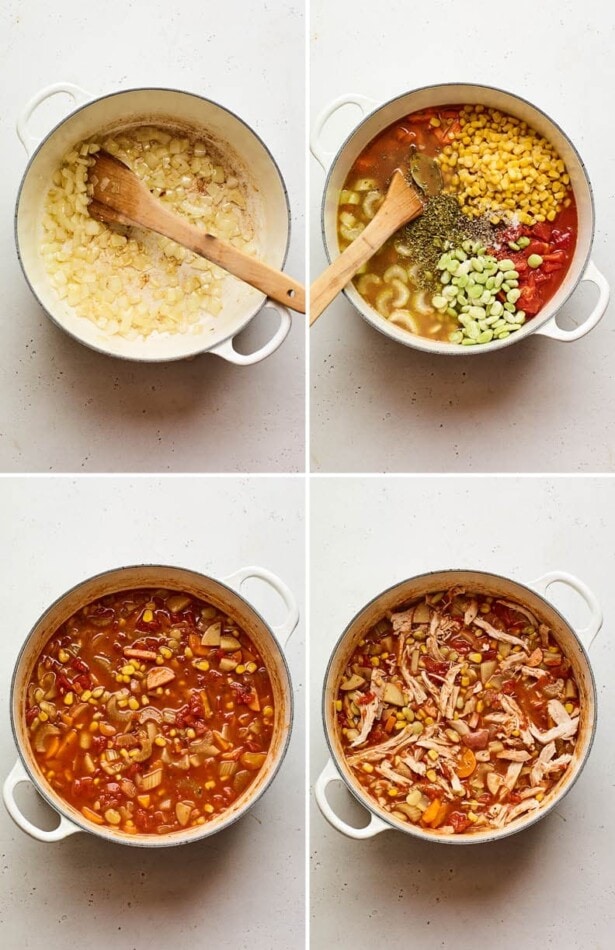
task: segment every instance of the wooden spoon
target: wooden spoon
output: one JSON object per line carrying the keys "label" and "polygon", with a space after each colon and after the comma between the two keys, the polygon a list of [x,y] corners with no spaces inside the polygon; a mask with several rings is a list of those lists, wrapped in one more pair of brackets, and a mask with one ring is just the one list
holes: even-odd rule
{"label": "wooden spoon", "polygon": [[310,302],[310,326],[314,323],[339,292],[349,283],[361,266],[375,254],[389,237],[402,226],[418,216],[423,210],[424,204],[416,189],[410,185],[401,171],[397,169],[393,174],[385,199],[373,218],[361,233],[344,251],[312,284]]}
{"label": "wooden spoon", "polygon": [[92,199],[87,208],[91,217],[103,222],[144,227],[173,240],[210,261],[259,290],[274,300],[300,313],[305,313],[305,289],[301,284],[281,272],[243,252],[215,236],[200,231],[186,220],[168,209],[149,192],[145,184],[121,161],[103,150],[95,154],[95,161],[89,170],[89,183],[92,189]]}

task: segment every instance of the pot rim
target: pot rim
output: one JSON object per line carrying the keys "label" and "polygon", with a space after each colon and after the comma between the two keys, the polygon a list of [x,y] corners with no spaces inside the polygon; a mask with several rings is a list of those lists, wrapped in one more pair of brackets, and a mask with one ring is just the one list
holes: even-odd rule
{"label": "pot rim", "polygon": [[[282,189],[286,210],[287,227],[284,253],[278,269],[283,270],[287,260],[290,247],[292,225],[290,204],[287,186],[279,166],[268,146],[257,132],[242,118],[236,112],[214,100],[196,93],[172,87],[160,86],[142,86],[127,88],[96,96],[72,109],[46,133],[29,157],[20,181],[15,202],[13,221],[13,229],[16,252],[20,266],[28,287],[39,305],[53,323],[75,341],[98,353],[111,358],[131,362],[150,364],[173,362],[187,358],[183,356],[165,356],[153,358],[111,353],[101,345],[83,339],[67,327],[44,305],[31,282],[23,260],[19,240],[18,226],[22,192],[34,161],[48,141],[69,119],[98,102],[136,92],[170,93],[188,96],[214,106],[232,117],[243,126],[261,145],[272,164]],[[251,310],[242,323],[223,338],[193,353],[189,354],[189,358],[202,355],[221,345],[241,332],[264,307],[267,301],[266,295],[262,293],[262,300]]]}
{"label": "pot rim", "polygon": [[[458,567],[424,572],[401,580],[381,591],[362,606],[347,624],[337,641],[328,660],[323,681],[321,708],[322,725],[329,753],[344,784],[354,797],[368,812],[388,825],[390,830],[400,831],[420,840],[442,845],[478,845],[500,840],[525,830],[548,815],[563,799],[576,783],[585,766],[594,742],[597,725],[598,698],[595,679],[590,659],[583,643],[570,623],[553,604],[537,591],[528,585],[500,574],[480,569]],[[470,573],[513,584],[542,601],[548,609],[554,612],[572,634],[579,648],[587,670],[593,699],[593,711],[586,748],[569,781],[547,806],[538,808],[513,822],[514,827],[506,826],[502,829],[485,832],[483,836],[460,834],[446,836],[433,834],[417,827],[395,823],[384,809],[380,809],[365,795],[359,790],[358,783],[350,783],[331,740],[327,722],[327,683],[338,652],[350,630],[362,614],[384,596],[410,581],[417,582],[436,576],[462,574]]]}
{"label": "pot rim", "polygon": [[326,174],[321,203],[321,236],[328,264],[333,261],[326,237],[326,202],[331,178],[339,159],[358,131],[370,119],[383,109],[412,94],[456,86],[487,90],[510,96],[539,113],[563,136],[577,159],[587,185],[590,201],[590,217],[591,225],[587,252],[580,268],[578,277],[556,310],[549,313],[547,302],[545,316],[537,321],[535,317],[527,325],[530,331],[520,337],[515,332],[506,339],[495,341],[476,347],[449,346],[441,351],[425,343],[426,338],[408,333],[407,338],[400,339],[387,331],[385,327],[374,321],[349,297],[348,285],[341,290],[347,300],[366,322],[384,336],[407,347],[438,356],[474,355],[499,350],[526,339],[555,316],[565,305],[576,290],[589,263],[594,242],[596,222],[594,192],[587,169],[577,148],[562,127],[542,109],[526,98],[508,90],[482,83],[464,82],[445,82],[416,87],[374,106],[352,129],[336,152]]}
{"label": "pot rim", "polygon": [[[46,607],[29,630],[16,658],[10,685],[9,702],[11,729],[19,757],[35,789],[53,810],[83,831],[115,844],[146,848],[161,848],[194,843],[224,830],[242,818],[264,795],[277,775],[287,753],[294,724],[294,698],[291,675],[285,653],[271,627],[254,606],[237,590],[217,578],[192,569],[178,566],[150,563],[125,565],[101,571],[73,585]],[[14,706],[16,679],[32,636],[38,626],[50,612],[66,598],[87,584],[119,571],[140,569],[145,568],[185,571],[214,582],[233,595],[239,597],[265,627],[278,649],[281,665],[288,689],[288,726],[278,754],[278,760],[267,781],[255,796],[247,799],[241,809],[219,824],[209,827],[207,823],[182,839],[178,838],[186,832],[176,832],[158,837],[151,835],[137,835],[121,839],[112,830],[104,829],[82,818],[75,817],[50,798],[45,787],[33,773],[18,737],[15,721]]]}

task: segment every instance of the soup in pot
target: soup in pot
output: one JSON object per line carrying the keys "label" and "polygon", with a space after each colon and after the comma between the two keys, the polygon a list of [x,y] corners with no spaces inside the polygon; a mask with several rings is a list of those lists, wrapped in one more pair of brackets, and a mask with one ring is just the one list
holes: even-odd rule
{"label": "soup in pot", "polygon": [[579,689],[571,665],[549,628],[521,604],[453,587],[404,605],[380,619],[353,651],[337,687],[335,698],[336,729],[347,765],[366,796],[399,820],[446,836],[501,828],[540,808],[548,795],[563,781],[572,761],[578,734],[580,711]]}
{"label": "soup in pot", "polygon": [[442,191],[426,199],[423,213],[390,238],[353,280],[359,293],[382,317],[413,334],[458,345],[473,346],[506,339],[538,314],[562,283],[574,254],[577,231],[576,205],[565,163],[548,141],[520,119],[480,105],[428,108],[400,119],[377,136],[356,158],[339,196],[338,233],[340,251],[353,241],[373,218],[384,199],[392,173],[399,168],[410,178],[415,154],[424,153],[436,160],[442,175]]}
{"label": "soup in pot", "polygon": [[26,690],[25,715],[31,751],[47,784],[91,823],[131,834],[163,835],[207,823],[224,813],[253,783],[267,760],[273,730],[274,708],[271,680],[259,651],[243,629],[223,611],[191,595],[169,590],[139,589],[106,596],[82,608],[62,625],[44,646]]}

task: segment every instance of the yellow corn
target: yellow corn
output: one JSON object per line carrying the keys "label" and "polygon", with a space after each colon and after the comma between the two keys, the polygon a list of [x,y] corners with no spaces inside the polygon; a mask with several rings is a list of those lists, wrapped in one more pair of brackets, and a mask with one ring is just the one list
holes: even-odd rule
{"label": "yellow corn", "polygon": [[240,675],[246,672],[246,668],[244,665],[240,664],[236,667],[234,672]]}
{"label": "yellow corn", "polygon": [[471,652],[473,653],[469,653],[468,658],[474,663],[479,663],[482,661],[482,657],[481,653],[475,652]]}
{"label": "yellow corn", "polygon": [[142,618],[145,623],[150,623],[153,619],[153,611],[149,609],[148,609],[144,611],[143,616]]}
{"label": "yellow corn", "polygon": [[380,658],[377,656],[375,656],[371,658],[371,662],[372,666],[377,667],[378,667],[380,663]]}
{"label": "yellow corn", "polygon": [[206,804],[204,807],[204,811],[210,814],[214,812],[214,807],[210,804]]}
{"label": "yellow corn", "polygon": [[251,674],[255,672],[257,668],[257,664],[253,662],[249,662],[246,666],[247,671]]}
{"label": "yellow corn", "polygon": [[81,697],[80,697],[82,701],[87,702],[92,696],[92,692],[89,690],[85,690],[81,695]]}
{"label": "yellow corn", "polygon": [[[201,660],[195,663],[195,667],[201,671],[208,671],[210,667],[207,660]],[[236,667],[236,673],[239,669],[239,667]],[[242,670],[243,672],[243,667]]]}
{"label": "yellow corn", "polygon": [[429,769],[426,773],[426,777],[428,778],[430,782],[436,782],[437,780],[437,774],[434,769]]}
{"label": "yellow corn", "polygon": [[369,763],[363,763],[362,767],[363,771],[369,774],[373,773],[374,769],[374,767]]}
{"label": "yellow corn", "polygon": [[337,712],[341,712],[343,707],[342,702],[341,700],[336,700],[335,703],[335,709]]}
{"label": "yellow corn", "polygon": [[138,710],[139,708],[139,704],[138,700],[134,697],[130,697],[128,701],[128,707],[132,710]]}
{"label": "yellow corn", "polygon": [[392,798],[397,797],[398,793],[398,789],[392,786],[388,788],[387,792],[388,796]]}
{"label": "yellow corn", "polygon": [[[499,223],[503,211],[506,218],[518,205],[521,195],[529,196],[525,209],[517,213],[521,223],[531,225],[539,221],[554,220],[566,198],[570,181],[564,162],[560,159],[551,143],[521,121],[491,108],[481,113],[481,106],[465,106],[460,117],[461,131],[445,152],[446,162],[439,159],[445,170],[445,191],[454,192],[467,215],[473,218],[487,213],[493,223]],[[454,166],[459,169],[456,182],[446,177],[448,168]]]}
{"label": "yellow corn", "polygon": [[271,717],[273,714],[273,707],[268,705],[263,708],[263,716],[266,717]]}
{"label": "yellow corn", "polygon": [[429,749],[427,754],[429,758],[433,761],[438,761],[436,760],[440,757],[437,751],[433,749]]}
{"label": "yellow corn", "polygon": [[156,736],[154,740],[154,744],[160,747],[164,747],[166,744],[166,739],[162,736]]}
{"label": "yellow corn", "polygon": [[215,781],[211,780],[209,780],[205,783],[204,788],[207,790],[211,790],[215,788]]}
{"label": "yellow corn", "polygon": [[44,722],[48,721],[48,714],[42,711],[39,714],[38,718],[40,722]]}
{"label": "yellow corn", "polygon": [[72,691],[70,691],[65,694],[64,699],[64,704],[68,705],[69,706],[73,704],[74,700],[74,695]]}
{"label": "yellow corn", "polygon": [[167,659],[171,658],[173,654],[171,650],[167,647],[162,646],[159,651],[162,656]]}

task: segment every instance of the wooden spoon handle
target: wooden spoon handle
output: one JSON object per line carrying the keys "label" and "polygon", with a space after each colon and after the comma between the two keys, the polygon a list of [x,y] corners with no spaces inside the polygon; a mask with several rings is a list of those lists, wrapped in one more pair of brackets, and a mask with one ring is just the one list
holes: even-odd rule
{"label": "wooden spoon handle", "polygon": [[[400,226],[405,221],[411,220],[408,214],[402,220],[388,215],[376,215],[359,236],[329,266],[311,285],[310,296],[310,326],[314,323],[339,292],[348,284],[359,269],[366,262],[381,248],[383,244]],[[415,216],[419,214],[422,209],[419,203]]]}
{"label": "wooden spoon handle", "polygon": [[[145,200],[139,207],[138,218],[113,210],[106,216],[110,220],[146,227],[171,239],[215,264],[259,290],[274,300],[299,313],[306,313],[305,287],[292,278],[267,264],[252,257],[213,235],[203,233],[191,224],[168,210],[158,202],[150,206]],[[104,218],[105,207],[96,201],[96,216]]]}

